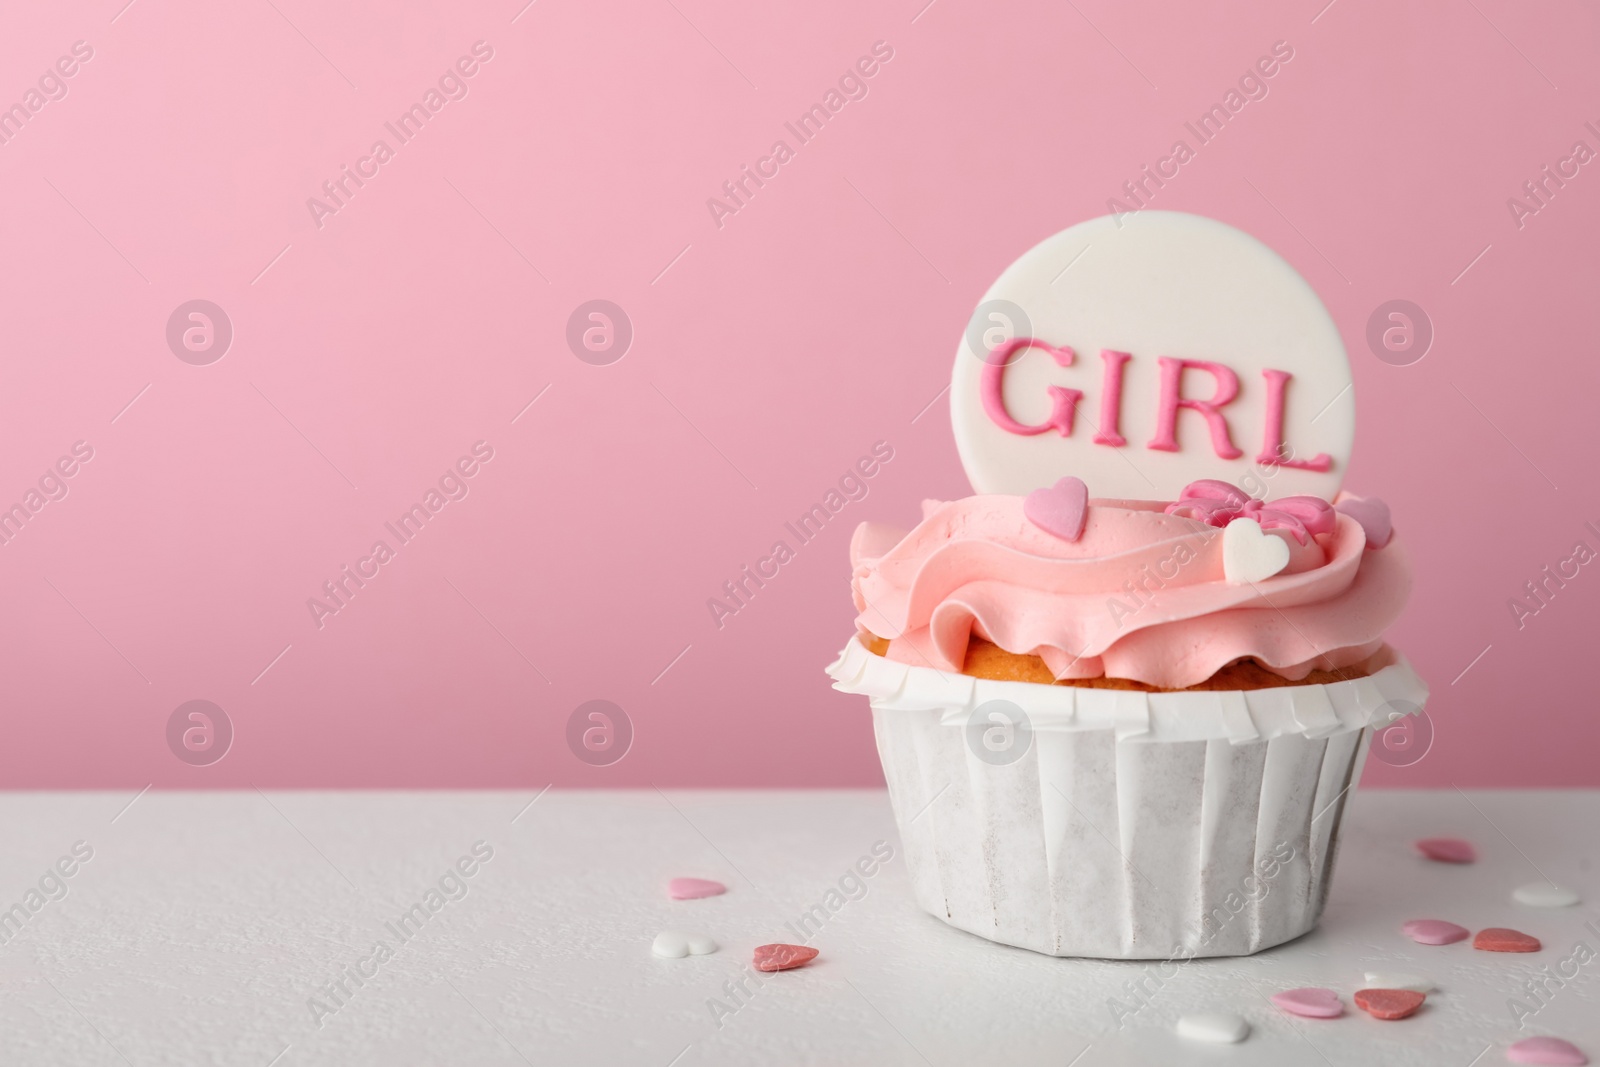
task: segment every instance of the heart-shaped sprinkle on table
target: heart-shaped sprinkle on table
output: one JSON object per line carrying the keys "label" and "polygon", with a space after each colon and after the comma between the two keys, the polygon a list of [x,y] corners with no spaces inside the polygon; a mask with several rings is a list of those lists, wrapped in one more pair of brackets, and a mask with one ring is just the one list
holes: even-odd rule
{"label": "heart-shaped sprinkle on table", "polygon": [[1417,943],[1427,945],[1444,945],[1462,941],[1471,935],[1470,930],[1457,924],[1443,920],[1433,919],[1410,920],[1402,925],[1402,932]]}
{"label": "heart-shaped sprinkle on table", "polygon": [[1506,1051],[1507,1061],[1518,1064],[1541,1065],[1545,1067],[1580,1067],[1589,1063],[1587,1056],[1577,1047],[1561,1038],[1546,1036],[1537,1036],[1520,1040],[1509,1046]]}
{"label": "heart-shaped sprinkle on table", "polygon": [[1399,1020],[1415,1014],[1425,1001],[1427,995],[1411,990],[1387,989],[1362,989],[1353,994],[1356,1005],[1377,1019],[1388,1020]]}
{"label": "heart-shaped sprinkle on table", "polygon": [[1415,849],[1426,858],[1439,862],[1459,864],[1469,864],[1475,862],[1478,857],[1476,848],[1472,842],[1463,839],[1442,837],[1421,839],[1414,842]]}
{"label": "heart-shaped sprinkle on table", "polygon": [[1214,1043],[1237,1043],[1245,1039],[1250,1032],[1249,1022],[1237,1015],[1224,1013],[1195,1013],[1183,1015],[1179,1018],[1176,1029],[1179,1036],[1190,1040]]}
{"label": "heart-shaped sprinkle on table", "polygon": [[1518,903],[1530,906],[1552,908],[1573,906],[1580,902],[1580,896],[1572,889],[1546,882],[1535,882],[1518,887],[1513,892],[1513,899]]}
{"label": "heart-shaped sprinkle on table", "polygon": [[1505,928],[1486,928],[1477,934],[1473,942],[1473,948],[1488,951],[1525,953],[1541,951],[1542,947],[1540,940],[1532,936],[1513,929]]}
{"label": "heart-shaped sprinkle on table", "polygon": [[1025,497],[1023,507],[1025,517],[1036,526],[1062,540],[1074,542],[1080,538],[1086,522],[1088,501],[1087,486],[1078,477],[1068,476],[1060,479],[1051,487],[1034,490]]}
{"label": "heart-shaped sprinkle on table", "polygon": [[1423,993],[1431,993],[1437,988],[1431,980],[1421,975],[1399,972],[1369,972],[1363,974],[1367,987],[1408,990]]}
{"label": "heart-shaped sprinkle on table", "polygon": [[690,877],[672,878],[668,884],[668,894],[671,899],[678,900],[699,899],[724,894],[727,887],[723,884],[715,881]]}
{"label": "heart-shaped sprinkle on table", "polygon": [[812,947],[780,943],[759,946],[755,949],[753,961],[756,969],[765,972],[774,972],[802,967],[819,955],[819,950]]}
{"label": "heart-shaped sprinkle on table", "polygon": [[717,951],[718,946],[710,937],[699,933],[673,930],[667,930],[657,935],[652,945],[652,952],[657,956],[665,958],[682,958],[692,955],[707,955]]}
{"label": "heart-shaped sprinkle on table", "polygon": [[1291,1014],[1311,1018],[1334,1018],[1344,1014],[1344,1008],[1336,993],[1329,989],[1317,987],[1301,987],[1272,994],[1270,999],[1274,1005]]}
{"label": "heart-shaped sprinkle on table", "polygon": [[1348,499],[1335,504],[1334,510],[1355,520],[1362,528],[1366,537],[1366,547],[1370,549],[1380,549],[1386,546],[1393,534],[1391,514],[1388,505],[1378,498]]}

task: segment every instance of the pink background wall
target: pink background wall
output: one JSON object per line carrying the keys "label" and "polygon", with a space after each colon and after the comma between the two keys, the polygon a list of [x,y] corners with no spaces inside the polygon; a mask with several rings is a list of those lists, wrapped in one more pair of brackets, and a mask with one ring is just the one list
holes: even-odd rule
{"label": "pink background wall", "polygon": [[[1369,764],[1369,782],[1387,785],[1595,785],[1600,728],[1589,683],[1600,567],[1587,567],[1519,630],[1506,601],[1599,524],[1593,324],[1600,166],[1587,165],[1519,228],[1506,201],[1600,125],[1595,13],[1576,2],[1222,4],[815,2],[782,6],[697,0],[314,4],[99,0],[10,11],[0,41],[0,102],[18,100],[81,39],[94,53],[1,147],[0,503],[10,506],[80,439],[94,454],[0,551],[5,727],[0,778],[8,786],[868,784],[880,781],[864,703],[830,691],[821,670],[850,631],[845,552],[850,526],[868,516],[909,522],[921,498],[965,493],[942,398],[956,341],[979,295],[1013,257],[1056,229],[1094,215],[1280,39],[1295,56],[1152,203],[1218,217],[1267,241],[1317,286],[1346,335],[1360,396],[1358,447],[1347,485],[1391,501],[1420,568],[1412,611],[1393,636],[1434,686],[1432,751],[1409,767]],[[895,457],[832,525],[719,631],[705,604],[880,439]],[[494,450],[467,488],[319,630],[306,605],[480,439]],[[894,50],[866,87],[737,214],[714,223],[705,201],[769,146],[879,40]],[[1387,365],[1365,343],[1368,316],[1392,298],[1417,302],[1437,334],[1420,363]],[[596,768],[568,751],[567,718],[592,698],[624,708],[636,735],[625,759]],[[594,298],[616,302],[635,330],[624,359],[601,367],[577,359],[565,338],[573,309]],[[235,329],[225,357],[201,367],[177,359],[165,339],[168,316],[194,298],[216,302]],[[235,733],[226,759],[190,767],[168,748],[173,709],[198,698],[222,707]],[[403,146],[385,129],[481,39],[494,53]],[[306,202],[382,137],[396,152],[320,229]]]}

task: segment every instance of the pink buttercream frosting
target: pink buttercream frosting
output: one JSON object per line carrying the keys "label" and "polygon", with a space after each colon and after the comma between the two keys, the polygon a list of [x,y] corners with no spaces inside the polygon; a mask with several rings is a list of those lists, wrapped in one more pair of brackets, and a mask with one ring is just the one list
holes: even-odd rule
{"label": "pink buttercream frosting", "polygon": [[1300,541],[1290,528],[1266,529],[1289,546],[1289,563],[1280,573],[1261,581],[1232,583],[1223,576],[1223,529],[1197,518],[1167,513],[1168,502],[1090,500],[1082,533],[1075,541],[1050,534],[1025,517],[1023,497],[992,495],[947,502],[925,501],[923,520],[910,532],[864,522],[851,540],[852,586],[859,630],[890,639],[888,659],[959,672],[971,638],[977,635],[1012,653],[1038,655],[1058,679],[1116,677],[1170,689],[1196,685],[1233,661],[1249,656],[1287,679],[1364,662],[1382,647],[1384,631],[1398,618],[1410,591],[1411,567],[1399,537],[1370,550],[1362,524],[1347,514],[1328,512],[1327,529]]}

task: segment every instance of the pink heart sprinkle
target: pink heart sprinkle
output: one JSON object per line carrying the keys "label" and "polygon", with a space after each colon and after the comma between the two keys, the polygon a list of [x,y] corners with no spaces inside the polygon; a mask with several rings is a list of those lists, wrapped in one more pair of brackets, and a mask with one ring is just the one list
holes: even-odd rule
{"label": "pink heart sprinkle", "polygon": [[1023,509],[1025,517],[1035,525],[1056,537],[1071,542],[1077,541],[1083,532],[1087,513],[1087,487],[1081,479],[1068,475],[1057,481],[1054,486],[1035,490],[1026,496]]}
{"label": "pink heart sprinkle", "polygon": [[719,882],[691,877],[681,877],[670,880],[668,884],[668,895],[675,900],[698,899],[720,895],[726,892],[726,886]]}
{"label": "pink heart sprinkle", "polygon": [[1585,1054],[1571,1043],[1556,1037],[1538,1036],[1516,1041],[1505,1050],[1508,1061],[1520,1064],[1543,1065],[1550,1067],[1580,1067],[1590,1062]]}
{"label": "pink heart sprinkle", "polygon": [[1388,505],[1378,498],[1348,499],[1334,505],[1335,510],[1352,518],[1364,529],[1368,549],[1380,549],[1386,546],[1393,534],[1391,514]]}
{"label": "pink heart sprinkle", "polygon": [[1292,1014],[1312,1018],[1333,1018],[1344,1014],[1344,1007],[1333,990],[1317,987],[1302,987],[1272,994],[1271,1001],[1279,1008]]}
{"label": "pink heart sprinkle", "polygon": [[1420,854],[1431,860],[1448,863],[1467,864],[1475,862],[1478,857],[1476,847],[1469,841],[1457,838],[1428,838],[1415,841],[1414,846]]}
{"label": "pink heart sprinkle", "polygon": [[1445,945],[1465,940],[1470,934],[1470,930],[1451,922],[1434,919],[1420,919],[1406,922],[1402,927],[1402,932],[1419,944],[1432,945]]}

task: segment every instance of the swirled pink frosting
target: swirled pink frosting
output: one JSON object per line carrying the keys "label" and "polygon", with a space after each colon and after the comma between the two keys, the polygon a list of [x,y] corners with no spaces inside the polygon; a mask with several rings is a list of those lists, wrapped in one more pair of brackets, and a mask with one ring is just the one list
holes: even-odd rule
{"label": "swirled pink frosting", "polygon": [[925,501],[923,521],[908,532],[872,522],[858,526],[850,546],[858,629],[889,639],[888,658],[959,672],[971,637],[981,637],[1012,653],[1038,655],[1058,679],[1116,677],[1171,689],[1194,685],[1245,656],[1288,679],[1363,662],[1382,647],[1384,631],[1398,618],[1410,591],[1411,567],[1398,535],[1380,549],[1368,550],[1362,525],[1340,513],[1333,530],[1300,543],[1287,530],[1268,530],[1288,543],[1291,561],[1281,573],[1256,583],[1229,583],[1222,572],[1222,529],[1165,512],[1166,502],[1090,500],[1082,536],[1071,542],[1046,532],[1025,518],[1022,497],[992,495],[947,502]]}

